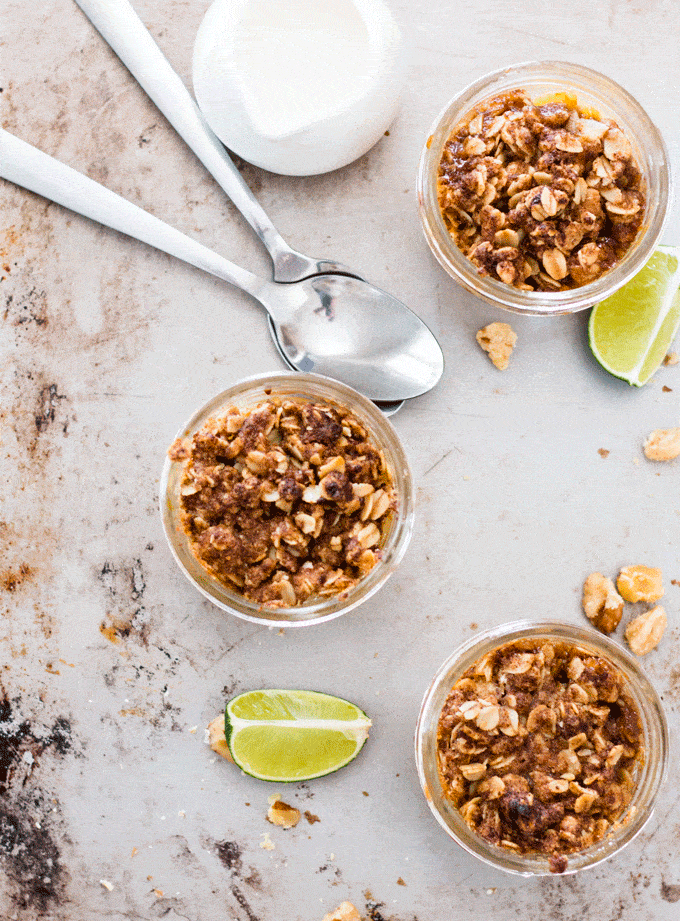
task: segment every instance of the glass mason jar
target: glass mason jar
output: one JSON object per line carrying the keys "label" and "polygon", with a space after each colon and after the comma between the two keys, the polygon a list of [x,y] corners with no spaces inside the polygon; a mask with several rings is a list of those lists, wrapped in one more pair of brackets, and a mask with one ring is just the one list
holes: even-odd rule
{"label": "glass mason jar", "polygon": [[210,418],[224,414],[231,405],[243,410],[251,409],[274,395],[292,401],[308,401],[348,407],[367,429],[375,446],[383,451],[393,480],[399,506],[389,522],[388,534],[381,545],[383,555],[366,576],[345,592],[295,607],[267,608],[245,598],[215,579],[195,558],[181,520],[181,503],[180,488],[185,464],[166,457],[160,485],[160,506],[164,529],[171,552],[183,573],[202,594],[219,607],[243,619],[257,623],[299,626],[320,623],[340,616],[368,599],[386,582],[404,555],[412,533],[414,514],[414,493],[409,465],[403,448],[394,427],[374,403],[344,384],[319,375],[289,372],[254,376],[238,382],[214,397],[197,411],[178,432],[177,438],[191,438]]}
{"label": "glass mason jar", "polygon": [[543,639],[567,642],[592,655],[603,656],[612,662],[625,678],[626,688],[638,708],[642,722],[645,753],[631,802],[620,819],[602,839],[588,848],[568,855],[567,875],[595,865],[617,853],[634,839],[652,816],[656,797],[667,771],[668,749],[668,729],[659,697],[636,660],[614,641],[592,629],[550,622],[540,623],[520,621],[494,628],[472,638],[456,650],[441,666],[426,693],[420,711],[415,736],[415,754],[420,783],[431,811],[450,837],[471,854],[493,867],[521,876],[538,876],[551,874],[548,855],[536,853],[523,854],[491,844],[470,828],[452,803],[444,796],[438,772],[437,733],[440,714],[452,687],[468,668],[489,652],[508,643],[523,639]]}
{"label": "glass mason jar", "polygon": [[[670,197],[670,174],[666,146],[658,130],[638,102],[613,80],[586,67],[562,62],[530,62],[516,65],[491,73],[467,87],[450,102],[434,122],[421,156],[417,184],[419,210],[425,238],[440,265],[468,291],[499,307],[523,314],[556,315],[578,311],[590,307],[610,295],[641,270],[652,254],[661,235]],[[524,89],[533,98],[559,92],[576,93],[579,105],[593,107],[605,118],[614,119],[627,136],[644,179],[647,200],[642,224],[636,239],[619,263],[589,284],[567,290],[550,292],[520,290],[491,277],[480,275],[476,267],[458,247],[447,230],[438,205],[437,178],[443,149],[453,129],[469,111],[491,97],[516,88]]]}

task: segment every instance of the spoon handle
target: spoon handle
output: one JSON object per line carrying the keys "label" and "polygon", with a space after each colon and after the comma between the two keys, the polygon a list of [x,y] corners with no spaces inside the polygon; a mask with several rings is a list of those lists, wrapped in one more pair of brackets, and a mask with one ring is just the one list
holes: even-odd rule
{"label": "spoon handle", "polygon": [[131,5],[127,0],[75,0],[81,9],[164,115],[216,180],[242,214],[267,249],[275,264],[279,258],[297,254],[287,245],[255,198],[220,141],[211,129],[181,79],[174,71]]}
{"label": "spoon handle", "polygon": [[143,242],[226,281],[250,294],[262,303],[261,296],[271,284],[226,259],[103,186],[0,128],[0,177],[36,193],[88,218]]}

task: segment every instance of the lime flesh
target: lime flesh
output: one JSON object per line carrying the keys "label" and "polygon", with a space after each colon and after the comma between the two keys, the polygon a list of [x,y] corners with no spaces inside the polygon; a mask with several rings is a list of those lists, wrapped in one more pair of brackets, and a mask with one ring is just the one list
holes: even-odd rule
{"label": "lime flesh", "polygon": [[262,689],[245,693],[228,702],[225,712],[225,735],[234,762],[245,772],[262,780],[288,782],[307,780],[334,772],[354,759],[365,743],[371,723],[364,712],[348,701],[317,692],[298,690]]}
{"label": "lime flesh", "polygon": [[594,356],[604,369],[634,386],[641,386],[649,380],[663,360],[680,324],[680,248],[662,246],[657,249],[641,271],[625,285],[611,296],[594,307],[589,319],[589,343]]}

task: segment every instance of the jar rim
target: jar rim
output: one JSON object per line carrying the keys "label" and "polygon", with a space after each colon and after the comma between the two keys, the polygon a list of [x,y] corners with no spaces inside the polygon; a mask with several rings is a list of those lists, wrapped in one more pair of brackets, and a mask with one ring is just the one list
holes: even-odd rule
{"label": "jar rim", "polygon": [[[588,308],[612,294],[638,273],[651,256],[661,237],[668,212],[671,195],[671,178],[668,152],[663,137],[639,102],[626,90],[606,75],[585,66],[559,61],[529,61],[496,70],[469,84],[446,104],[432,124],[420,158],[417,182],[418,207],[424,236],[433,254],[444,270],[468,291],[499,307],[518,313],[547,316],[574,312]],[[645,221],[633,245],[616,265],[588,284],[558,292],[523,291],[488,276],[479,275],[476,267],[452,240],[442,217],[437,198],[437,179],[442,150],[453,128],[473,106],[515,84],[541,81],[567,89],[573,88],[598,100],[601,108],[611,111],[618,121],[635,123],[635,131],[625,124],[627,135],[634,147],[645,179],[647,196]]]}
{"label": "jar rim", "polygon": [[656,796],[667,775],[669,742],[667,722],[660,698],[639,664],[624,648],[594,629],[556,621],[513,621],[484,631],[467,640],[453,651],[438,669],[423,698],[415,731],[415,758],[420,784],[431,812],[449,836],[469,853],[491,866],[514,875],[529,876],[555,875],[550,870],[547,855],[532,853],[517,855],[498,846],[491,845],[468,827],[456,809],[444,796],[438,774],[436,745],[438,725],[442,707],[454,681],[480,657],[500,646],[521,639],[555,638],[592,649],[610,659],[626,680],[626,688],[639,709],[643,725],[645,748],[645,759],[632,801],[617,828],[590,847],[568,855],[568,866],[562,875],[569,875],[598,864],[619,852],[637,836],[653,815]]}
{"label": "jar rim", "polygon": [[415,499],[410,468],[403,446],[393,425],[373,402],[347,385],[318,374],[285,371],[268,374],[257,374],[239,380],[200,406],[179,430],[175,438],[184,438],[191,435],[210,418],[218,415],[234,404],[255,405],[273,395],[304,398],[347,407],[367,426],[378,447],[383,450],[398,493],[399,503],[392,527],[383,548],[384,555],[369,572],[347,591],[313,603],[289,608],[266,608],[229,589],[209,574],[190,551],[184,530],[179,524],[178,479],[184,462],[171,460],[166,453],[161,477],[159,495],[160,510],[165,536],[172,555],[183,574],[200,593],[219,608],[247,621],[272,626],[299,627],[325,622],[346,613],[365,601],[381,588],[394,571],[405,553],[412,534]]}

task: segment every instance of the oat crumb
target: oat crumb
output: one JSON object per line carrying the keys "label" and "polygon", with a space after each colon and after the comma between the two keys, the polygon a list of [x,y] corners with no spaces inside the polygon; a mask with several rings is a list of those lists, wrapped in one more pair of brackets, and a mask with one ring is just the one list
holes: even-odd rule
{"label": "oat crumb", "polygon": [[615,630],[621,619],[624,603],[623,597],[617,593],[614,583],[599,572],[595,572],[589,575],[584,583],[582,604],[584,612],[588,618],[596,628],[607,634]]}
{"label": "oat crumb", "polygon": [[501,322],[494,322],[479,330],[476,335],[476,339],[481,348],[488,353],[490,359],[498,370],[504,370],[508,367],[509,359],[517,340],[517,335],[509,324]]}
{"label": "oat crumb", "polygon": [[621,568],[617,580],[618,591],[625,601],[633,603],[641,601],[648,602],[654,602],[660,599],[664,593],[662,573],[661,569],[643,566],[629,566]]}
{"label": "oat crumb", "polygon": [[207,728],[207,741],[212,750],[227,760],[233,762],[226,740],[224,718],[222,714],[213,720]]}
{"label": "oat crumb", "polygon": [[330,912],[324,916],[323,921],[361,921],[361,917],[356,907],[351,903],[347,901],[343,901],[334,911]]}
{"label": "oat crumb", "polygon": [[654,649],[659,643],[667,625],[667,617],[663,606],[657,606],[652,609],[639,615],[628,624],[625,630],[625,637],[631,650],[637,655],[642,656]]}
{"label": "oat crumb", "polygon": [[663,364],[666,366],[673,366],[680,363],[680,354],[675,352],[671,351],[664,357]]}
{"label": "oat crumb", "polygon": [[100,882],[101,886],[110,892],[113,891],[114,887],[112,883],[109,881],[105,879],[101,879]]}
{"label": "oat crumb", "polygon": [[275,844],[271,840],[269,833],[265,833],[261,836],[263,840],[259,844],[260,848],[270,851],[275,850]]}
{"label": "oat crumb", "polygon": [[270,805],[266,817],[269,822],[274,825],[285,829],[295,827],[298,823],[302,813],[296,808],[289,805],[284,802],[276,795],[275,798],[269,797]]}
{"label": "oat crumb", "polygon": [[648,459],[656,461],[668,461],[680,456],[680,427],[676,427],[665,430],[661,429],[653,431],[648,437],[644,444],[644,454]]}

